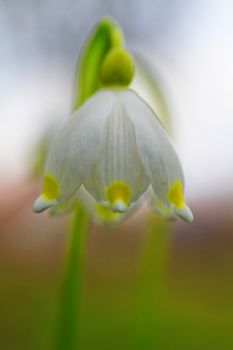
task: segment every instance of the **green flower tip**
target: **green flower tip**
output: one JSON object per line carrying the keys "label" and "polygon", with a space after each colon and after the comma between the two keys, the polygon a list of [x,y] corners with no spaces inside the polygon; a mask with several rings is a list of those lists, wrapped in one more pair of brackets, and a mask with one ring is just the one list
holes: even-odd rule
{"label": "green flower tip", "polygon": [[105,57],[103,61],[101,66],[100,77],[102,82],[104,86],[111,86],[115,85],[120,86],[128,86],[131,82],[133,78],[134,74],[134,70],[133,57],[125,49],[118,47],[110,50]]}

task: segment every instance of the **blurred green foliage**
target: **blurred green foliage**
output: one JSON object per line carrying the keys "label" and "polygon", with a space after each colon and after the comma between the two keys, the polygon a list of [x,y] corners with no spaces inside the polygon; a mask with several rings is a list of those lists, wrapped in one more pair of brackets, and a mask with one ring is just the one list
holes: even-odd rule
{"label": "blurred green foliage", "polygon": [[[120,227],[116,231],[102,231],[97,227],[92,227],[87,243],[89,254],[85,266],[85,275],[81,295],[81,315],[78,349],[87,350],[95,349],[128,350],[135,349],[158,350],[231,350],[233,346],[233,276],[231,272],[232,260],[225,260],[217,270],[214,266],[197,264],[198,254],[181,251],[181,255],[190,254],[189,262],[184,267],[171,257],[171,247],[166,241],[171,233],[167,232],[167,237],[162,236],[156,231],[146,228],[147,238],[142,235],[145,226],[138,229]],[[54,336],[55,331],[61,274],[61,257],[63,246],[55,260],[47,260],[51,253],[47,251],[43,260],[47,264],[36,263],[32,261],[4,263],[2,257],[0,275],[1,279],[0,294],[0,348],[6,350],[49,350],[54,349]],[[223,251],[216,254],[216,261],[220,261],[224,255]],[[117,241],[122,242],[114,250]],[[154,244],[150,243],[152,233]],[[144,255],[148,247],[149,254]],[[212,252],[210,247],[207,252]]]}

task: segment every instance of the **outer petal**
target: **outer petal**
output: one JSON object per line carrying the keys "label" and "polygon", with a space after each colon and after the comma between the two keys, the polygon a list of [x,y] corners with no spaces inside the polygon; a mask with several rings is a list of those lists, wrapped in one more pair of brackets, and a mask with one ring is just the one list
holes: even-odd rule
{"label": "outer petal", "polygon": [[148,192],[147,190],[147,195],[151,205],[152,209],[166,220],[171,221],[175,220],[177,216],[184,220],[184,221],[191,222],[193,221],[193,215],[191,211],[188,206],[184,203],[183,203],[181,207],[178,208],[173,205],[164,205],[155,194],[151,187],[150,186]]}
{"label": "outer petal", "polygon": [[49,152],[45,168],[45,175],[49,176],[53,183],[57,183],[57,188],[56,195],[43,195],[43,188],[41,195],[34,204],[33,210],[39,212],[66,200],[71,197],[78,188],[88,174],[96,159],[98,154],[104,124],[112,108],[114,100],[114,95],[112,91],[102,90],[86,101],[84,105],[74,113],[57,136],[52,145]]}
{"label": "outer petal", "polygon": [[[98,162],[95,167],[93,167],[90,177],[84,182],[84,185],[97,200],[105,203],[109,201],[113,210],[120,212],[125,211],[130,203],[135,202],[147,188],[149,184],[148,179],[144,171],[137,148],[135,131],[134,127],[122,102],[120,96],[120,92],[116,91],[115,94],[115,103],[112,111],[105,124],[103,133]],[[119,201],[112,204],[108,197],[108,189],[112,186],[116,186],[109,191],[115,191],[115,195],[117,196],[117,191],[127,191],[126,187],[124,187],[124,183],[128,186],[128,202],[122,203]],[[124,196],[124,192],[120,194]]]}
{"label": "outer petal", "polygon": [[186,207],[185,203],[182,203],[184,182],[182,168],[178,157],[170,139],[159,120],[148,105],[132,90],[127,90],[121,95],[129,115],[135,127],[136,137],[139,153],[146,172],[150,180],[153,190],[164,208],[174,207],[174,203],[169,200],[169,191],[173,185],[177,183],[180,184],[181,192],[179,191],[180,200],[177,207],[175,204],[176,214],[190,221],[192,220],[190,213],[186,211],[187,216],[183,213]]}
{"label": "outer petal", "polygon": [[161,123],[150,108],[136,93],[131,90],[129,90],[122,95],[125,105],[132,121],[135,127],[138,148],[143,164],[152,184],[153,189],[160,199],[166,202],[167,191],[170,184],[179,179],[183,182],[183,176],[180,163],[176,153]]}

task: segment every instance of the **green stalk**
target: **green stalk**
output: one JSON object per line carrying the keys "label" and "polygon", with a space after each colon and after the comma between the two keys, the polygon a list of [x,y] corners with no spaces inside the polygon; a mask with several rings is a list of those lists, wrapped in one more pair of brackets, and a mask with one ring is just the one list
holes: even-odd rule
{"label": "green stalk", "polygon": [[77,349],[77,344],[80,321],[80,312],[81,290],[83,275],[83,269],[86,234],[86,215],[80,206],[76,206],[73,213],[72,222],[70,230],[69,242],[68,247],[62,293],[61,305],[56,350],[70,350]]}
{"label": "green stalk", "polygon": [[157,216],[151,216],[148,221],[147,227],[145,231],[144,242],[141,256],[139,260],[139,271],[137,283],[137,291],[134,321],[135,327],[134,335],[130,349],[138,349],[153,350],[159,348],[159,343],[161,319],[163,307],[163,299],[165,287],[167,254],[170,245],[169,242],[169,224]]}

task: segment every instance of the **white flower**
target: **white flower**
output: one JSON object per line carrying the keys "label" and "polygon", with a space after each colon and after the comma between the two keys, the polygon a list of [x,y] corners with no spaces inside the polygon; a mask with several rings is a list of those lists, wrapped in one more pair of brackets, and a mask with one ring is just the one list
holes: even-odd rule
{"label": "white flower", "polygon": [[57,136],[52,145],[46,161],[44,183],[41,194],[33,205],[33,211],[39,212],[68,200],[78,190],[81,185],[94,197],[97,202],[109,208],[114,212],[121,213],[126,212],[129,207],[135,204],[146,191],[150,185],[153,190],[154,201],[159,207],[161,212],[169,212],[172,216],[177,215],[187,221],[193,221],[192,213],[185,203],[183,197],[183,177],[181,165],[172,144],[160,122],[148,105],[132,90],[124,88],[114,88],[99,91],[85,102],[71,117]]}

